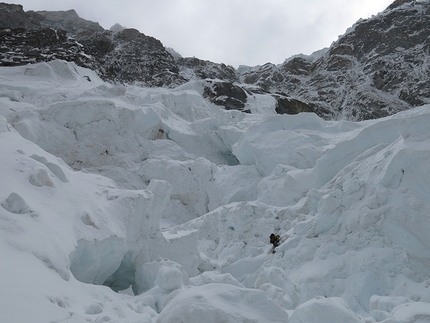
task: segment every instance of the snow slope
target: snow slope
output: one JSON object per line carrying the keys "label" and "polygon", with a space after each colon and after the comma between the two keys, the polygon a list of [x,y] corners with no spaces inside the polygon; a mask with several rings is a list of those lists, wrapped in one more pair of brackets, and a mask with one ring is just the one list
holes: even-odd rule
{"label": "snow slope", "polygon": [[[430,322],[430,224],[428,212],[430,201],[430,114],[428,105],[382,119],[356,123],[325,121],[312,114],[278,116],[225,111],[203,99],[200,83],[191,82],[174,89],[152,89],[104,83],[91,71],[63,61],[0,69],[0,151],[1,174],[0,197],[0,314],[4,322],[294,322]],[[273,255],[268,239],[271,232],[281,235],[281,244]]]}

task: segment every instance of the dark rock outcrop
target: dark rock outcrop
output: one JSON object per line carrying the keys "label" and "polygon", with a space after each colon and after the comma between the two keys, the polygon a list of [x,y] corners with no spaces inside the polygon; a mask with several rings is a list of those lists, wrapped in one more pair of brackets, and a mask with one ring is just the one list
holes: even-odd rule
{"label": "dark rock outcrop", "polygon": [[43,28],[35,30],[26,30],[22,28],[16,28],[14,29],[0,29],[0,65],[5,66],[14,66],[53,60],[58,59],[76,62],[78,65],[85,66],[91,65],[91,59],[83,53],[82,48],[76,41],[68,38],[64,30],[56,30],[49,28]]}
{"label": "dark rock outcrop", "polygon": [[245,109],[245,104],[247,100],[247,94],[243,88],[239,86],[229,82],[218,81],[214,80],[207,80],[204,89],[203,96],[208,99],[213,103],[217,105],[224,106],[228,110],[237,110],[245,112],[250,113],[251,110]]}
{"label": "dark rock outcrop", "polygon": [[279,94],[275,95],[274,96],[276,100],[276,104],[275,111],[279,114],[297,114],[303,112],[314,112],[314,109],[312,107],[305,103],[296,99],[290,98],[284,95],[277,95]]}

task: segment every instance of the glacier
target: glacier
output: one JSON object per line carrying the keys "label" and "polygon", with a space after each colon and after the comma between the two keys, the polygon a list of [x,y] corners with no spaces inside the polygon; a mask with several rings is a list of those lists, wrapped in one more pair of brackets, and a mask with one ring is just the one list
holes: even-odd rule
{"label": "glacier", "polygon": [[[254,114],[225,110],[203,98],[203,81],[192,81],[173,89],[151,88],[103,82],[94,72],[60,60],[17,67],[0,67],[0,149],[1,153],[0,218],[0,315],[3,322],[156,322],[160,323],[175,322],[382,322],[389,323],[430,322],[430,224],[428,211],[430,207],[430,104],[380,119],[357,122],[324,120],[311,113],[274,116],[274,102],[257,97],[247,103]],[[268,236],[273,232],[280,235],[281,243],[272,254]]]}

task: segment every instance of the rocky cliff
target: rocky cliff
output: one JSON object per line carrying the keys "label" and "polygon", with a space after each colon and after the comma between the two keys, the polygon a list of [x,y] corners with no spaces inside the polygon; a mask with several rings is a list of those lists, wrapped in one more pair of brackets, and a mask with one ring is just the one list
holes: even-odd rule
{"label": "rocky cliff", "polygon": [[359,21],[342,36],[319,58],[300,56],[294,57],[277,66],[268,64],[243,73],[242,78],[243,82],[258,85],[270,92],[282,91],[307,103],[315,109],[317,113],[329,119],[340,119],[359,120],[383,117],[394,113],[430,102],[430,1],[397,0],[383,12],[375,17]]}
{"label": "rocky cliff", "polygon": [[173,57],[160,41],[133,29],[120,29],[105,30],[97,23],[80,18],[74,10],[58,12],[40,11],[24,11],[21,5],[0,3],[0,65],[11,66],[60,59],[74,62],[81,66],[95,70],[104,80],[123,83],[135,83],[152,87],[174,87],[192,80],[200,80],[204,89],[203,95],[216,104],[232,109],[250,112],[247,106],[248,99],[257,93],[268,95],[276,101],[276,113],[295,113],[312,111],[327,119],[363,120],[381,117],[430,102],[430,1],[396,0],[385,11],[374,17],[359,21],[328,48],[310,56],[298,55],[278,65],[270,64],[249,68],[242,67],[237,70],[230,66],[192,58]]}
{"label": "rocky cliff", "polygon": [[0,3],[0,61],[3,66],[19,65],[55,59],[61,59],[74,62],[81,66],[90,68],[96,71],[104,80],[124,83],[131,82],[139,82],[147,86],[175,86],[188,81],[179,75],[179,70],[175,61],[159,40],[141,33],[134,29],[126,29],[116,32],[104,30],[99,24],[80,18],[74,10],[58,12],[42,11],[35,12],[31,11],[25,12],[21,5]]}

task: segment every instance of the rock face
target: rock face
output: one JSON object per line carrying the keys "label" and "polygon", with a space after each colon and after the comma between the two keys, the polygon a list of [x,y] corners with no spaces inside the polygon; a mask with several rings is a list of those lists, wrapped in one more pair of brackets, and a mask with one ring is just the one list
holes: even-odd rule
{"label": "rock face", "polygon": [[22,6],[2,3],[0,7],[0,38],[1,42],[0,53],[0,61],[3,66],[19,65],[57,59],[61,59],[74,62],[81,66],[93,69],[105,80],[123,83],[140,82],[146,86],[174,86],[185,83],[186,79],[179,75],[179,69],[171,54],[166,51],[161,42],[154,38],[145,35],[134,29],[124,29],[116,32],[104,30],[99,24],[80,18],[74,10],[57,12],[43,11],[36,12],[30,11],[25,13]]}
{"label": "rock face", "polygon": [[93,60],[84,53],[81,46],[75,41],[67,37],[66,31],[62,30],[56,30],[49,28],[44,28],[33,30],[28,30],[21,28],[13,29],[0,29],[0,65],[5,66],[13,66],[52,60],[57,59],[61,59],[69,61],[73,61],[82,66],[91,66]]}
{"label": "rock face", "polygon": [[183,58],[163,46],[161,42],[134,29],[115,28],[106,31],[97,23],[80,18],[74,10],[58,12],[40,11],[24,11],[21,5],[0,3],[0,65],[11,66],[60,59],[72,61],[81,66],[95,70],[103,80],[124,83],[137,83],[143,86],[160,87],[174,87],[192,80],[201,80],[204,87],[203,95],[212,102],[225,108],[249,112],[247,101],[252,87],[253,92],[270,96],[276,100],[275,112],[292,114],[302,112],[314,112],[326,119],[362,120],[382,117],[430,102],[430,11],[430,1],[396,0],[386,10],[375,17],[359,21],[330,47],[308,56],[298,54],[279,65],[267,64],[250,68],[241,67],[237,70],[230,66],[192,58]]}
{"label": "rock face", "polygon": [[208,61],[201,60],[193,57],[194,58],[178,58],[177,61],[180,70],[180,74],[184,76],[187,79],[217,79],[229,82],[237,82],[239,79],[238,74],[232,66],[228,66],[224,64],[219,64]]}
{"label": "rock face", "polygon": [[41,28],[39,17],[32,12],[24,12],[22,5],[12,4],[0,3],[0,17],[1,15],[0,24],[0,29],[9,29],[22,28],[28,30],[37,29]]}
{"label": "rock face", "polygon": [[174,86],[182,84],[187,81],[177,73],[179,70],[171,54],[167,52],[161,42],[153,37],[147,36],[134,29],[125,29],[118,32],[105,31],[100,33],[95,33],[87,37],[80,37],[79,40],[85,48],[87,53],[96,59],[92,68],[98,71],[105,79],[117,82],[126,83],[140,82],[144,85],[157,87],[166,86]]}
{"label": "rock face", "polygon": [[247,100],[248,95],[243,88],[239,86],[229,82],[218,81],[214,80],[207,80],[205,84],[204,89],[203,96],[210,99],[210,101],[217,105],[224,106],[228,110],[237,110],[245,112],[250,113],[250,110],[245,109],[245,104]]}
{"label": "rock face", "polygon": [[33,13],[40,17],[40,23],[42,27],[48,28],[59,29],[63,29],[67,31],[70,35],[75,35],[79,38],[86,35],[91,35],[98,32],[103,32],[104,28],[99,25],[98,23],[86,20],[79,17],[75,10],[70,10],[66,11],[59,11],[55,12],[49,11],[40,11]]}
{"label": "rock face", "polygon": [[283,95],[275,95],[276,100],[276,104],[275,111],[279,114],[297,114],[303,112],[314,112],[314,109],[312,107],[305,103],[296,99],[293,99]]}
{"label": "rock face", "polygon": [[383,117],[416,106],[430,102],[430,63],[428,58],[430,53],[430,2],[397,0],[378,16],[358,22],[332,45],[321,57],[295,57],[278,66],[267,64],[244,73],[241,78],[245,83],[256,84],[269,91],[283,91],[313,107],[318,114],[328,119],[340,119],[359,120]]}

